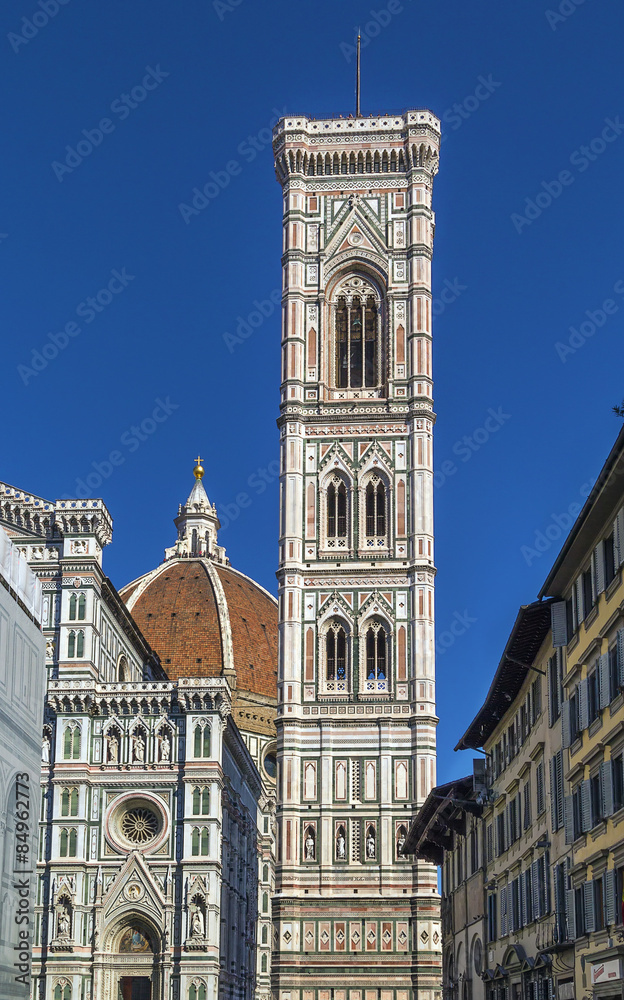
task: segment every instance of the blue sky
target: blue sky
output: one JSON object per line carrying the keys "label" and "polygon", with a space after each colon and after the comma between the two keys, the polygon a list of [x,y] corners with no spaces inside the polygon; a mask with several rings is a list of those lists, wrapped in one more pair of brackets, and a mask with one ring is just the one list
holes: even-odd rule
{"label": "blue sky", "polygon": [[[621,46],[624,12],[620,0],[526,0],[521,3],[401,0],[371,5],[353,0],[200,2],[17,0],[0,13],[3,143],[0,227],[3,433],[0,478],[50,499],[77,493],[90,475],[115,518],[114,542],[105,555],[105,569],[118,587],[157,564],[175,535],[172,519],[192,486],[192,459],[202,451],[208,492],[224,514],[222,538],[234,565],[275,592],[277,520],[276,461],[280,326],[274,302],[280,284],[281,196],[274,176],[268,129],[282,113],[347,114],[353,109],[353,26],[364,29],[362,112],[427,107],[443,118],[444,140],[434,195],[437,223],[434,264],[436,459],[439,780],[470,769],[451,749],[481,704],[520,604],[534,600],[559,544],[537,555],[534,539],[578,501],[596,476],[621,425],[610,409],[624,394],[621,371],[624,283],[622,240],[624,142]],[[193,215],[179,209],[211,178],[216,195]],[[258,302],[266,315],[257,327],[246,325]]]}

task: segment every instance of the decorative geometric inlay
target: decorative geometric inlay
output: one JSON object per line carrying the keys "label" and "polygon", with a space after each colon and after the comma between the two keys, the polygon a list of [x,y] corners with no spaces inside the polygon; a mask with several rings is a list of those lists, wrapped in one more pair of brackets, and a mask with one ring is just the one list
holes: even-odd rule
{"label": "decorative geometric inlay", "polygon": [[406,932],[403,930],[399,933],[398,938],[398,940],[401,945],[405,944],[407,940],[407,936]]}
{"label": "decorative geometric inlay", "polygon": [[352,932],[352,940],[355,945],[358,945],[360,941],[360,933],[357,929]]}
{"label": "decorative geometric inlay", "polygon": [[321,934],[321,940],[323,944],[327,944],[329,941],[329,934],[328,932],[325,928]]}
{"label": "decorative geometric inlay", "polygon": [[292,936],[290,932],[291,931],[286,930],[283,935],[284,941],[288,944],[290,941]]}
{"label": "decorative geometric inlay", "polygon": [[383,940],[387,945],[391,940],[392,936],[390,930],[386,929],[383,935]]}
{"label": "decorative geometric inlay", "polygon": [[345,939],[345,935],[341,928],[339,929],[336,935],[336,940],[341,944],[343,943]]}
{"label": "decorative geometric inlay", "polygon": [[305,939],[307,944],[312,945],[314,940],[314,934],[312,930],[308,929]]}
{"label": "decorative geometric inlay", "polygon": [[426,930],[423,930],[420,936],[422,943],[424,944],[427,942],[428,938],[428,934]]}
{"label": "decorative geometric inlay", "polygon": [[433,943],[437,945],[440,939],[437,931],[434,931],[433,938]]}
{"label": "decorative geometric inlay", "polygon": [[367,938],[370,943],[374,942],[376,937],[375,931],[371,928],[368,933]]}

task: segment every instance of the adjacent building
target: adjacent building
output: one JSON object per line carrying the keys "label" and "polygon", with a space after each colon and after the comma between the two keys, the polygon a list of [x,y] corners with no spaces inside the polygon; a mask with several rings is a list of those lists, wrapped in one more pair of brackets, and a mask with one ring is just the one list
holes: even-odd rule
{"label": "adjacent building", "polygon": [[40,765],[45,686],[45,644],[41,629],[42,605],[41,585],[22,555],[0,526],[0,996],[5,1000],[30,997],[35,881],[33,871],[36,858],[40,800]]}
{"label": "adjacent building", "polygon": [[535,603],[520,609],[483,706],[455,748],[482,751],[485,757],[475,763],[474,775],[432,790],[409,833],[405,849],[441,865],[444,944],[444,989],[449,997],[544,1000],[595,997],[599,1000],[624,996],[624,768],[624,584],[624,430],[617,440]]}

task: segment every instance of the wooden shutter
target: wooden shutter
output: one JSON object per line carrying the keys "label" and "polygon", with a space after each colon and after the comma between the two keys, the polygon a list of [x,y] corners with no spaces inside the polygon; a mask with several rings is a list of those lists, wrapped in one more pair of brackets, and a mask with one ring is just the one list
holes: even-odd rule
{"label": "wooden shutter", "polygon": [[620,629],[617,634],[617,656],[618,678],[618,684],[623,687],[624,683],[624,629]]}
{"label": "wooden shutter", "polygon": [[551,807],[551,818],[552,830],[555,831],[558,829],[557,792],[556,767],[555,758],[554,756],[549,760],[550,783]]}
{"label": "wooden shutter", "polygon": [[557,825],[556,830],[564,826],[564,787],[563,764],[563,751],[559,750],[555,755],[555,776],[556,786],[557,808]]}
{"label": "wooden shutter", "polygon": [[614,530],[616,561],[616,567],[619,567],[624,561],[624,507],[619,510],[614,523]]}
{"label": "wooden shutter", "polygon": [[569,748],[571,741],[571,704],[569,700],[567,700],[562,703],[561,711],[562,723],[562,748]]}
{"label": "wooden shutter", "polygon": [[532,904],[533,919],[537,919],[542,915],[540,910],[539,877],[538,862],[534,861],[531,865]]}
{"label": "wooden shutter", "polygon": [[566,606],[565,601],[559,601],[551,604],[551,620],[552,642],[554,647],[567,646],[569,639],[567,632],[567,627]]}
{"label": "wooden shutter", "polygon": [[568,938],[573,941],[577,938],[575,898],[575,889],[568,889],[565,894],[566,910],[566,918],[568,934]]}
{"label": "wooden shutter", "polygon": [[581,782],[581,804],[582,832],[587,832],[592,829],[593,824],[592,820],[591,801],[591,789],[590,780],[586,779]]}
{"label": "wooden shutter", "polygon": [[595,902],[594,881],[588,881],[583,884],[584,904],[585,926],[585,932],[590,933],[595,931],[596,924],[595,913]]}
{"label": "wooden shutter", "polygon": [[553,725],[557,716],[556,693],[556,661],[555,657],[551,657],[548,663],[547,670],[548,704],[549,726]]}
{"label": "wooden shutter", "polygon": [[595,548],[593,561],[594,569],[594,588],[596,599],[605,590],[605,571],[604,548],[602,540]]}
{"label": "wooden shutter", "polygon": [[610,704],[611,698],[609,672],[609,652],[601,654],[599,658],[598,665],[599,689],[600,693],[599,698],[599,706],[601,710],[605,708]]}
{"label": "wooden shutter", "polygon": [[619,921],[619,913],[617,903],[617,870],[611,869],[604,873],[605,923],[608,925],[616,925]]}
{"label": "wooden shutter", "polygon": [[588,682],[587,678],[579,683],[578,687],[579,709],[579,728],[581,731],[586,729],[589,724],[588,688]]}
{"label": "wooden shutter", "polygon": [[571,795],[564,798],[564,815],[565,837],[565,844],[571,844],[574,840],[574,818],[573,799]]}
{"label": "wooden shutter", "polygon": [[602,816],[607,817],[613,815],[614,809],[613,786],[613,770],[611,761],[605,761],[600,766],[600,783],[602,806]]}

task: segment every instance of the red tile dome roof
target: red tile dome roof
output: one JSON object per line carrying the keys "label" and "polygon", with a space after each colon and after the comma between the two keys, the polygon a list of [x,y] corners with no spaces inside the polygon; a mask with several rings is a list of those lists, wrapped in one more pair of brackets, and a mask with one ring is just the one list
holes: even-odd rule
{"label": "red tile dome roof", "polygon": [[210,677],[224,674],[232,679],[235,673],[237,693],[247,692],[275,700],[277,696],[277,650],[278,636],[277,603],[274,597],[246,576],[230,567],[204,557],[174,557],[167,560],[156,569],[123,588],[121,596],[146,639],[158,654],[165,671],[172,681],[182,677]]}

